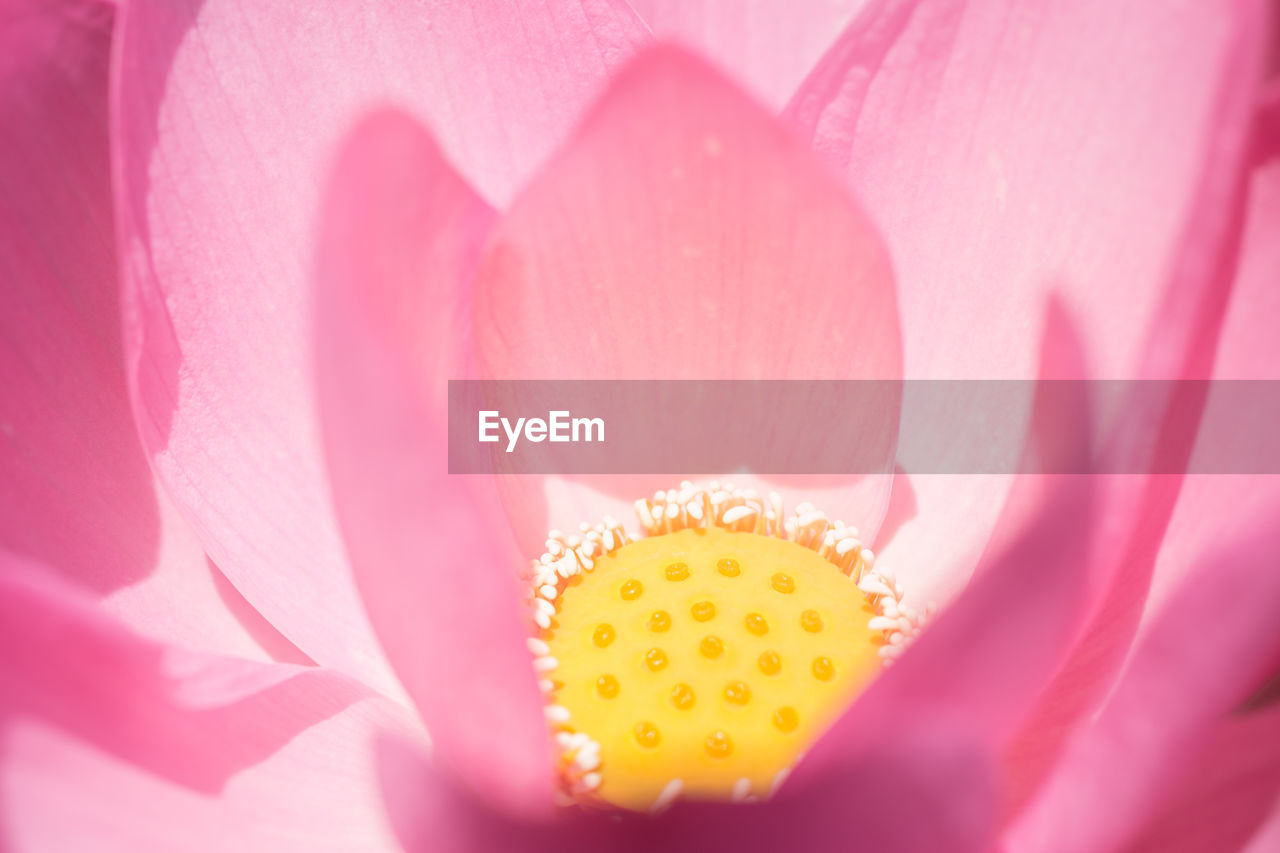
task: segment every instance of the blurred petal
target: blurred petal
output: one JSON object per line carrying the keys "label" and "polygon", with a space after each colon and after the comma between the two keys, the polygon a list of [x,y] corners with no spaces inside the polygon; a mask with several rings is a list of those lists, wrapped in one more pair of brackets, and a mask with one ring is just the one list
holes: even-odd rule
{"label": "blurred petal", "polygon": [[0,793],[5,803],[5,844],[13,849],[296,849],[390,847],[373,764],[372,734],[382,728],[411,732],[399,711],[337,673],[282,664],[265,664],[178,651],[134,636],[58,586],[38,577],[39,569],[0,554],[0,728],[3,732]]}
{"label": "blurred petal", "polygon": [[896,307],[888,259],[874,231],[851,201],[773,120],[700,62],[675,49],[651,50],[617,81],[572,141],[519,197],[498,229],[481,271],[477,301],[476,348],[481,376],[609,378],[896,378],[900,363]]}
{"label": "blurred petal", "polygon": [[779,110],[866,0],[829,0],[799,4],[785,0],[765,0],[761,2],[737,2],[721,0],[631,0],[631,4],[656,37],[684,44],[712,60],[772,108]]}
{"label": "blurred petal", "polygon": [[[479,276],[474,330],[479,378],[635,379],[898,378],[901,362],[892,274],[880,240],[849,197],[777,122],[703,64],[675,48],[660,48],[642,57],[619,78],[574,137],[519,197],[496,231]],[[884,475],[869,476],[844,491],[842,505],[824,508],[870,534],[884,512],[891,460],[886,454]],[[542,543],[543,531],[520,531],[523,542]],[[806,412],[779,412],[776,417],[806,417]],[[636,417],[659,418],[658,412],[638,411]],[[897,411],[883,413],[891,427]],[[786,434],[785,420],[772,432]]]}
{"label": "blurred petal", "polygon": [[1272,811],[1266,821],[1242,849],[1241,853],[1270,853],[1280,847],[1280,801],[1273,805]]}
{"label": "blurred petal", "polygon": [[1217,853],[1224,850],[1243,850],[1246,842],[1264,827],[1270,811],[1280,802],[1280,710],[1269,709],[1253,714],[1231,717],[1215,726],[1172,791],[1163,797],[1155,815],[1144,825],[1137,839],[1125,848],[1130,853]]}
{"label": "blurred petal", "polygon": [[[1280,288],[1276,288],[1276,270],[1280,270],[1280,86],[1275,86],[1259,117],[1258,159],[1249,184],[1248,205],[1237,273],[1214,365],[1214,378],[1224,379],[1280,380],[1280,339],[1274,332],[1280,324]],[[1155,572],[1148,609],[1158,606],[1181,581],[1181,572],[1192,567],[1178,556],[1187,551],[1198,552],[1219,538],[1224,506],[1246,515],[1274,497],[1280,489],[1280,477],[1255,475],[1190,476],[1179,499]],[[1207,405],[1210,416],[1231,417],[1231,412],[1215,408],[1215,398],[1211,392]],[[1197,453],[1205,454],[1211,449],[1197,446]]]}
{"label": "blurred petal", "polygon": [[493,197],[503,199],[545,153],[644,33],[628,9],[616,0],[590,0],[561,7],[529,2],[514,10],[477,3],[271,2],[245,6],[224,0],[127,3],[118,42],[115,127],[130,372],[144,443],[168,489],[196,526],[209,554],[250,602],[315,660],[359,675],[387,691],[397,689],[360,610],[339,543],[323,477],[310,374],[306,273],[312,261],[318,191],[341,135],[371,102],[399,102],[438,128],[447,149]]}
{"label": "blurred petal", "polygon": [[857,848],[898,853],[946,851],[957,853],[990,849],[995,800],[995,779],[979,750],[941,721],[934,730],[912,739],[886,739],[810,790],[786,789],[768,802],[752,805],[679,801],[661,817],[576,810],[553,822],[519,823],[452,788],[439,772],[414,752],[384,740],[380,754],[389,813],[403,847],[409,851],[482,851],[516,849],[524,851],[605,850],[627,853],[660,850],[677,853],[734,853],[745,850],[847,851],[854,842]]}
{"label": "blurred petal", "polygon": [[[1018,808],[1051,765],[1066,738],[1079,721],[1088,718],[1108,692],[1141,625],[1149,588],[1159,602],[1188,566],[1187,554],[1203,553],[1239,531],[1239,525],[1276,499],[1280,476],[1107,477],[1105,513],[1113,533],[1100,549],[1110,580],[1079,646],[1054,680],[1008,757],[1010,813]],[[1230,103],[1230,112],[1258,117],[1252,139],[1231,130],[1238,122],[1225,122],[1217,143],[1219,160],[1226,163],[1244,155],[1255,168],[1248,183],[1227,167],[1206,170],[1198,191],[1202,200],[1183,248],[1175,258],[1169,282],[1152,326],[1144,371],[1152,375],[1229,378],[1266,376],[1267,350],[1276,351],[1273,268],[1267,265],[1275,249],[1277,221],[1274,202],[1278,145],[1265,129],[1280,111],[1273,99],[1258,116],[1252,90],[1244,87]],[[1130,411],[1118,422],[1125,426],[1112,448],[1112,453],[1165,454],[1165,462],[1191,460],[1212,448],[1194,446],[1202,418],[1236,419],[1237,413],[1214,403],[1214,397],[1194,388],[1164,402],[1165,410]],[[1163,439],[1156,446],[1142,436],[1144,423],[1160,423]],[[1139,392],[1149,405],[1163,402],[1153,395]],[[1126,519],[1138,520],[1130,538]]]}
{"label": "blurred petal", "polygon": [[1032,522],[1024,526],[1021,537],[999,553],[986,557],[977,577],[893,666],[882,674],[798,764],[788,784],[813,784],[834,762],[879,740],[929,728],[944,719],[994,754],[1001,749],[1067,651],[1084,615],[1088,576],[1080,567],[1081,555],[1088,555],[1093,527],[1091,477],[1061,477],[1044,493],[1027,495],[1037,503]]}
{"label": "blurred petal", "polygon": [[154,637],[195,647],[261,658],[265,653],[226,608],[198,542],[166,501],[157,498],[148,462],[136,434],[125,383],[121,339],[107,141],[107,71],[115,10],[112,4],[90,0],[8,3],[0,13],[0,133],[6,147],[0,162],[0,279],[5,285],[5,308],[0,313],[0,520],[0,544],[103,597],[107,608]]}
{"label": "blurred petal", "polygon": [[[1183,358],[1188,314],[1207,307],[1200,297],[1225,292],[1204,286],[1178,306],[1162,306],[1166,286],[1177,268],[1202,277],[1216,272],[1237,199],[1210,184],[1232,185],[1242,169],[1241,145],[1260,77],[1266,12],[1259,1],[1191,0],[1170,5],[1106,0],[1067,3],[945,0],[936,3],[872,0],[797,92],[786,114],[849,181],[886,237],[898,277],[908,378],[1033,377],[1038,317],[1048,292],[1060,292],[1081,326],[1095,377],[1182,376],[1182,363],[1158,357],[1162,343]],[[912,476],[920,512],[880,557],[896,566],[947,566],[924,579],[940,595],[957,588],[969,572],[1010,485],[1009,479]]]}
{"label": "blurred petal", "polygon": [[340,522],[357,583],[378,636],[392,664],[422,714],[441,759],[483,795],[520,811],[548,810],[552,801],[552,764],[541,696],[524,638],[530,635],[517,576],[524,562],[514,547],[490,478],[448,475],[445,380],[464,369],[453,331],[469,306],[471,274],[492,217],[491,211],[452,170],[420,125],[398,114],[384,112],[363,122],[340,158],[325,204],[317,272],[317,347],[322,425]]}
{"label": "blurred petal", "polygon": [[721,803],[677,805],[655,835],[661,843],[645,849],[711,850],[738,851],[747,849],[837,851],[860,849],[883,851],[975,851],[991,849],[997,802],[995,768],[989,763],[989,754],[956,722],[943,717],[934,719],[933,725],[900,736],[892,735],[870,743],[858,756],[845,755],[822,776],[811,777],[808,785],[790,781],[765,804],[746,807]]}
{"label": "blurred petal", "polygon": [[1236,706],[1264,681],[1280,658],[1280,628],[1275,621],[1275,602],[1280,600],[1280,574],[1274,570],[1274,556],[1280,545],[1280,503],[1275,503],[1251,523],[1251,534],[1231,546],[1184,557],[1196,560],[1196,567],[1135,652],[1116,691],[1095,722],[1072,741],[1050,777],[1015,822],[1009,835],[1016,849],[1039,850],[1052,838],[1055,849],[1096,851],[1116,848],[1134,835],[1140,821],[1154,809],[1170,778],[1176,778],[1216,720]]}
{"label": "blurred petal", "polygon": [[[1173,257],[1199,237],[1188,227],[1202,212],[1201,179],[1211,165],[1229,180],[1241,170],[1241,158],[1220,160],[1220,139],[1244,133],[1250,115],[1235,104],[1255,98],[1263,71],[1266,9],[1255,0],[1188,0],[1172,5],[1104,0],[1066,3],[978,0],[919,3],[877,0],[860,14],[797,94],[789,110],[799,129],[847,175],[888,240],[899,278],[908,376],[1027,378],[1034,375],[1037,329],[1028,323],[1051,290],[1064,290],[1068,309],[1081,318],[1085,344],[1103,377],[1132,375],[1145,361],[1147,340],[1138,334],[1159,303]],[[958,298],[939,298],[940,281]]]}

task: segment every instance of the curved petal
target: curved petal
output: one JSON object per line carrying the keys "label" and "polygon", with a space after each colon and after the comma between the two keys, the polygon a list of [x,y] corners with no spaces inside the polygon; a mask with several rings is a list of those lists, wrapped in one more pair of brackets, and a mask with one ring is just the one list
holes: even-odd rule
{"label": "curved petal", "polygon": [[[1280,380],[1280,343],[1273,331],[1280,322],[1280,289],[1275,286],[1275,271],[1280,268],[1280,86],[1275,86],[1259,117],[1258,160],[1250,180],[1248,202],[1237,272],[1214,364],[1215,379]],[[1181,572],[1192,567],[1177,555],[1204,550],[1221,537],[1221,508],[1230,506],[1235,513],[1245,513],[1262,505],[1280,491],[1280,477],[1251,475],[1190,476],[1181,494],[1154,573],[1149,609],[1159,606],[1181,580]],[[1231,412],[1216,404],[1211,391],[1207,404],[1207,417],[1230,418]],[[1197,454],[1206,454],[1213,449],[1197,446]]]}
{"label": "curved petal", "polygon": [[130,412],[122,353],[107,137],[107,74],[115,7],[93,0],[8,3],[0,14],[0,131],[6,150],[0,161],[0,281],[4,281],[5,307],[0,313],[0,516],[0,543],[102,597],[105,606],[139,629],[170,642],[259,658],[265,653],[225,607],[199,544],[168,503],[159,497]]}
{"label": "curved petal", "polygon": [[1241,849],[1241,853],[1268,853],[1280,847],[1280,804],[1276,804],[1265,822],[1249,840],[1247,845]]}
{"label": "curved petal", "polygon": [[520,609],[519,569],[525,564],[513,547],[491,479],[483,476],[452,476],[448,473],[445,380],[463,367],[454,325],[469,307],[468,283],[493,214],[453,171],[420,126],[399,114],[385,112],[363,122],[339,159],[326,202],[317,269],[316,330],[319,398],[323,431],[338,515],[360,591],[383,648],[422,715],[441,759],[478,792],[520,812],[551,808],[552,764],[541,696],[525,641],[531,629]]}
{"label": "curved petal", "polygon": [[998,801],[996,775],[988,752],[961,726],[943,716],[914,732],[868,744],[865,750],[828,766],[830,772],[805,784],[789,783],[764,804],[752,807],[724,804],[678,804],[662,822],[659,849],[689,850],[798,849],[821,851],[848,851],[856,838],[856,849],[892,851],[975,851],[991,849]]}
{"label": "curved petal", "polygon": [[1197,565],[1134,654],[1119,686],[1095,722],[1072,741],[1051,775],[1011,827],[1009,837],[1014,849],[1039,850],[1050,840],[1061,850],[1109,850],[1127,842],[1164,792],[1168,779],[1182,769],[1215,720],[1234,708],[1265,680],[1280,657],[1280,631],[1275,622],[1275,602],[1280,600],[1280,573],[1274,572],[1274,555],[1280,544],[1280,503],[1275,503],[1251,522],[1251,534],[1230,547],[1205,554],[1183,554]]}
{"label": "curved petal", "polygon": [[[947,0],[938,3],[874,0],[865,7],[799,90],[786,115],[848,179],[886,235],[900,281],[906,373],[909,378],[1028,378],[1034,375],[1038,317],[1047,294],[1058,290],[1081,323],[1094,377],[1182,376],[1182,364],[1151,358],[1167,328],[1155,326],[1171,271],[1193,256],[1210,269],[1217,264],[1222,225],[1233,217],[1231,193],[1207,194],[1208,175],[1230,184],[1242,168],[1239,144],[1257,88],[1266,30],[1263,3],[1198,0],[1170,9],[1140,2],[1016,3],[1005,0]],[[947,565],[943,592],[967,574],[1011,483],[1007,479],[913,477],[919,508],[916,520],[880,556],[893,565]],[[1172,310],[1159,319],[1186,325],[1186,313]],[[1185,307],[1201,311],[1205,304],[1192,298]]]}
{"label": "curved petal", "polygon": [[160,476],[220,567],[252,604],[315,660],[359,674],[388,692],[397,690],[357,604],[326,496],[311,386],[305,286],[319,189],[340,136],[371,102],[398,101],[439,129],[448,149],[495,198],[503,198],[553,144],[616,65],[646,34],[619,0],[594,0],[557,7],[534,2],[500,10],[484,3],[270,2],[247,7],[224,0],[126,3],[117,43],[114,128],[131,384],[143,440]]}
{"label": "curved petal", "polygon": [[1091,477],[1065,477],[1054,480],[1048,489],[1025,496],[1037,508],[1019,537],[1003,550],[983,559],[990,563],[890,669],[883,673],[807,754],[791,776],[787,786],[815,784],[833,763],[880,740],[930,728],[944,719],[993,755],[1001,750],[1031,706],[1047,678],[1066,655],[1086,609],[1089,577],[1079,569],[1080,555],[1089,553],[1095,526]]}
{"label": "curved petal", "polygon": [[[1050,289],[1065,289],[1068,309],[1081,316],[1085,349],[1096,356],[1102,377],[1131,375],[1142,366],[1146,341],[1132,333],[1152,314],[1197,205],[1205,160],[1227,131],[1243,132],[1249,116],[1225,106],[1254,96],[1262,76],[1265,8],[1260,2],[1200,0],[1169,9],[1139,2],[1014,3],[1007,0],[957,0],[927,4],[883,0],[869,4],[798,92],[789,112],[796,124],[849,178],[887,238],[899,274],[908,376],[1026,378],[1034,375],[1037,341],[1027,322]],[[961,299],[939,299],[940,281]]]}
{"label": "curved petal", "polygon": [[746,3],[711,0],[630,0],[631,5],[656,37],[686,45],[719,65],[774,109],[780,109],[865,0],[839,0],[799,5],[785,0]]}
{"label": "curved petal", "polygon": [[[1186,555],[1211,549],[1241,521],[1276,499],[1280,476],[1106,477],[1111,532],[1117,533],[1101,551],[1109,584],[1072,659],[1058,673],[1009,755],[1009,813],[1015,812],[1051,765],[1075,725],[1086,718],[1105,697],[1142,623],[1144,608],[1150,612],[1182,575]],[[1258,132],[1251,138],[1235,129],[1239,121],[1224,121],[1215,156],[1223,166],[1206,170],[1198,192],[1202,200],[1174,267],[1158,313],[1151,324],[1146,355],[1149,371],[1192,378],[1258,377],[1275,360],[1264,353],[1276,348],[1273,254],[1277,226],[1274,198],[1277,177],[1277,143],[1270,141],[1265,127],[1279,113],[1274,98],[1258,117],[1252,90],[1244,88],[1229,101],[1228,115],[1255,116]],[[1165,461],[1195,462],[1197,454],[1213,450],[1195,445],[1202,418],[1207,424],[1217,417],[1232,421],[1239,415],[1198,388],[1164,402],[1165,410],[1132,411],[1121,423],[1159,422],[1163,438],[1158,449],[1124,434],[1113,444],[1112,452],[1167,455]],[[1246,155],[1255,166],[1249,187],[1229,164]],[[1162,403],[1154,394],[1142,394],[1147,403]],[[1131,537],[1126,519],[1138,520]],[[1222,433],[1209,427],[1199,433],[1208,436]]]}
{"label": "curved petal", "polygon": [[[613,85],[572,140],[522,193],[499,225],[479,273],[474,328],[479,378],[634,379],[897,378],[900,368],[896,305],[888,259],[870,224],[838,185],[776,121],[700,62],[675,48],[660,48],[637,60]],[[847,503],[827,510],[871,532],[884,512],[891,459],[885,458],[886,475],[868,477],[846,490]],[[546,528],[520,534],[540,546]],[[897,412],[883,413],[891,427]]]}
{"label": "curved petal", "polygon": [[[1280,711],[1271,709],[1226,720],[1216,726],[1192,761],[1187,762],[1188,770],[1142,828],[1137,838],[1126,847],[1127,853],[1217,853],[1224,850],[1242,850],[1259,829],[1264,831],[1269,812],[1280,802]],[[1261,852],[1275,847],[1259,847]]]}
{"label": "curved petal", "polygon": [[413,731],[401,711],[335,672],[278,664],[265,664],[180,651],[139,639],[60,587],[38,577],[42,569],[0,554],[0,796],[5,806],[5,845],[14,849],[330,849],[391,847],[373,760],[372,735],[378,730]]}
{"label": "curved petal", "polygon": [[517,822],[452,788],[436,769],[412,751],[385,740],[380,755],[389,813],[403,847],[409,851],[482,851],[513,848],[524,851],[605,850],[633,853],[656,850],[684,852],[795,849],[825,853],[848,850],[852,838],[860,847],[897,853],[917,851],[974,851],[990,849],[996,799],[994,774],[981,752],[941,722],[937,728],[916,738],[879,743],[818,786],[755,805],[680,802],[660,817],[576,810],[556,822]]}

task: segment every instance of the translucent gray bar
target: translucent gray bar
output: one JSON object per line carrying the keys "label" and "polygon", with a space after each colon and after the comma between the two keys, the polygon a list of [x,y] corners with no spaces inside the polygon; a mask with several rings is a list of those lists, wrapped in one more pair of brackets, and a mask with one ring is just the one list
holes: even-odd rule
{"label": "translucent gray bar", "polygon": [[1280,474],[1280,381],[1117,381],[912,380],[906,381],[658,380],[453,381],[449,382],[449,469],[450,473],[597,474],[869,474],[901,469],[919,474],[1137,474]]}

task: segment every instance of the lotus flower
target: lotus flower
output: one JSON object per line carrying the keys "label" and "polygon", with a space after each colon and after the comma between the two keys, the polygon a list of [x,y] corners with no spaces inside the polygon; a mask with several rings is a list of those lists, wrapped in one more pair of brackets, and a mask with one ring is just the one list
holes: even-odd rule
{"label": "lotus flower", "polygon": [[[444,465],[446,378],[1275,378],[1280,290],[1280,112],[1268,8],[1261,0],[749,3],[582,0],[570,4],[11,1],[0,11],[2,273],[0,439],[0,805],[5,849],[609,849],[1154,850],[1274,850],[1280,841],[1280,717],[1265,685],[1280,652],[1280,491],[1264,476],[884,476],[780,488],[827,510],[819,540],[775,517],[759,539],[808,554],[820,573],[775,581],[786,596],[840,563],[862,581],[903,651],[841,645],[813,677],[872,662],[802,746],[776,759],[793,770],[779,786],[661,785],[654,816],[607,798],[677,778],[670,762],[631,771],[564,725],[538,684],[552,645],[530,635],[528,562],[597,542],[601,578],[625,541],[612,522],[576,543],[545,531],[598,521],[654,488],[647,480],[448,476]],[[1079,408],[1018,413],[1031,442],[1057,429],[1094,457],[1142,462],[1151,433],[1184,460],[1199,451],[1185,418],[1206,402],[1143,398],[1106,425]],[[709,508],[702,522],[648,520],[657,566],[683,526],[732,527],[699,482],[663,495]],[[780,729],[825,703],[810,685]],[[836,535],[857,545],[828,560]],[[940,612],[917,632],[926,600]]]}

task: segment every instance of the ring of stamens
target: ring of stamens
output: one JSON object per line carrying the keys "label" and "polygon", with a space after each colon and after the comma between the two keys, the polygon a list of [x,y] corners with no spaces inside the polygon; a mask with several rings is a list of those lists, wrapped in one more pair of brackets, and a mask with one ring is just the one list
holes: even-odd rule
{"label": "ring of stamens", "polygon": [[572,537],[553,531],[529,578],[537,634],[530,643],[558,753],[565,802],[608,804],[634,810],[664,808],[679,796],[740,800],[769,795],[795,761],[876,672],[896,659],[920,630],[927,615],[903,605],[901,588],[858,540],[856,531],[803,504],[783,523],[781,500],[714,484],[706,491],[688,484],[636,505],[646,537],[635,540],[611,518]]}

